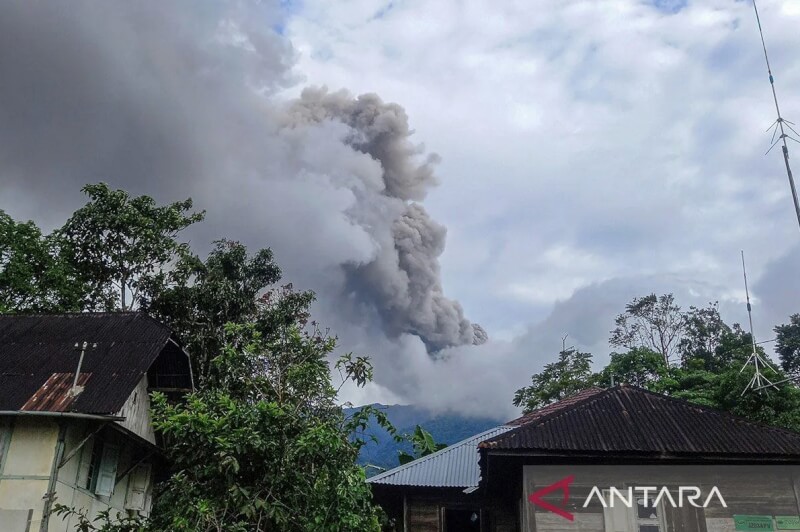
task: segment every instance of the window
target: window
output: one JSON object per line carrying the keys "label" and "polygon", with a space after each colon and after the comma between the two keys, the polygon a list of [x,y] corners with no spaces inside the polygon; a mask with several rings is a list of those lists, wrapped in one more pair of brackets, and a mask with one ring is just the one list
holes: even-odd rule
{"label": "window", "polygon": [[660,508],[653,506],[653,499],[647,500],[641,498],[636,500],[636,506],[634,508],[637,532],[659,532],[662,530],[660,522]]}
{"label": "window", "polygon": [[443,508],[444,526],[443,530],[446,532],[480,532],[481,528],[480,509],[463,509]]}
{"label": "window", "polygon": [[79,483],[86,489],[98,495],[110,497],[113,493],[116,482],[116,475],[119,458],[119,446],[94,440],[86,443],[84,450],[84,459],[81,465],[83,481],[79,475]]}
{"label": "window", "polygon": [[96,476],[96,471],[99,466],[99,452],[102,446],[99,442],[96,445],[94,437],[85,444],[83,451],[83,457],[81,465],[81,471],[79,475],[79,481],[83,488],[93,492],[94,487],[94,483]]}
{"label": "window", "polygon": [[[645,507],[645,498],[638,498],[633,500],[633,508],[621,503],[617,500],[613,507],[609,505],[604,508],[604,531],[609,532],[665,532],[667,527],[664,525],[661,505],[653,507],[654,500],[651,496]],[[611,501],[611,493],[607,490],[603,490],[603,496],[606,501]]]}
{"label": "window", "polygon": [[94,490],[95,494],[110,497],[113,493],[116,482],[116,475],[120,451],[118,446],[107,444],[103,444],[99,467],[95,470],[97,471]]}
{"label": "window", "polygon": [[151,469],[149,464],[140,464],[133,469],[129,474],[128,485],[125,506],[125,510],[133,510],[141,512],[145,511],[148,505],[148,492],[150,473]]}
{"label": "window", "polygon": [[8,418],[0,419],[0,474],[2,474],[2,467],[4,463],[6,454],[9,446],[12,432],[11,426],[11,422]]}

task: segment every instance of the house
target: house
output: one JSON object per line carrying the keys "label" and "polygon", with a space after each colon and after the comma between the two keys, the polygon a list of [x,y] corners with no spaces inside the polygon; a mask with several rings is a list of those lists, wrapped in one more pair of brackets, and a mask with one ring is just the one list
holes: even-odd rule
{"label": "house", "polygon": [[164,472],[163,459],[150,417],[150,391],[161,391],[167,394],[179,394],[193,389],[191,366],[187,355],[168,327],[142,313],[89,313],[54,315],[0,315],[0,529],[4,532],[51,531],[71,530],[75,522],[53,514],[55,503],[86,511],[91,517],[106,509],[113,515],[149,515],[153,481]]}
{"label": "house", "polygon": [[800,433],[764,426],[722,412],[627,385],[606,389],[592,388],[503,425],[428,456],[369,479],[375,499],[397,523],[398,531],[473,531],[690,532],[733,532],[741,530],[800,530]]}

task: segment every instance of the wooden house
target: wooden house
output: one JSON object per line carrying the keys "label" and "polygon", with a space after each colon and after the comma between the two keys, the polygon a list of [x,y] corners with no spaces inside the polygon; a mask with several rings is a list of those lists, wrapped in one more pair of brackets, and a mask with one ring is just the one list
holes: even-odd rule
{"label": "wooden house", "polygon": [[570,531],[593,532],[730,532],[750,530],[800,530],[800,433],[763,426],[732,415],[623,384],[609,389],[592,388],[455,445],[451,452],[446,449],[369,479],[375,498],[395,521],[397,530],[409,531],[542,532]]}
{"label": "wooden house", "polygon": [[3,532],[62,531],[74,529],[74,520],[52,514],[56,503],[87,512],[90,518],[107,509],[114,515],[149,515],[153,481],[167,472],[150,417],[150,392],[158,390],[172,395],[193,389],[190,359],[167,327],[141,313],[85,313],[77,314],[0,316],[0,528]]}

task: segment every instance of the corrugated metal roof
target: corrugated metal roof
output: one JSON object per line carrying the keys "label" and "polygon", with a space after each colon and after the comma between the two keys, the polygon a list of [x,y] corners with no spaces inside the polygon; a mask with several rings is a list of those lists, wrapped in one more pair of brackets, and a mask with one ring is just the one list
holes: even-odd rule
{"label": "corrugated metal roof", "polygon": [[[74,381],[75,373],[53,373],[48,379],[28,400],[20,409],[24,411],[38,411],[61,412],[68,411],[68,407],[74,402],[76,396],[71,393]],[[92,374],[81,372],[77,381],[78,386],[84,388]]]}
{"label": "corrugated metal roof", "polygon": [[493,450],[519,450],[547,452],[616,453],[622,454],[641,453],[688,455],[747,456],[800,457],[800,434],[782,429],[760,425],[729,414],[631,386],[618,386],[586,397],[571,404],[496,437],[486,439],[480,446]]}
{"label": "corrugated metal roof", "polygon": [[34,396],[46,393],[51,387],[43,388],[50,379],[68,382],[68,377],[56,378],[53,374],[68,374],[74,377],[80,353],[74,346],[88,341],[90,347],[85,354],[81,373],[91,374],[83,391],[68,404],[59,404],[64,411],[97,414],[112,414],[117,412],[164,348],[171,335],[170,329],[142,313],[128,312],[124,313],[91,313],[48,315],[0,315],[0,410],[22,410]]}
{"label": "corrugated metal roof", "polygon": [[447,487],[464,488],[477,487],[480,479],[478,444],[483,441],[513,429],[505,425],[491,429],[449,446],[441,450],[370,478],[366,481],[375,484],[430,487]]}
{"label": "corrugated metal roof", "polygon": [[604,388],[594,387],[590,387],[554,403],[552,403],[522,416],[507,423],[507,425],[517,426],[530,423],[545,416],[568,407],[589,397],[603,392]]}

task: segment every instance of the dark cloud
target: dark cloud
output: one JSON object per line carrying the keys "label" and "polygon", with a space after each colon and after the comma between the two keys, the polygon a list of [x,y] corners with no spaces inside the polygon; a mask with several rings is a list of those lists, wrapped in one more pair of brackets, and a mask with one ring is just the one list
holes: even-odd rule
{"label": "dark cloud", "polygon": [[270,28],[281,27],[283,14],[266,3],[209,2],[59,3],[19,1],[0,5],[0,165],[6,210],[50,227],[62,221],[82,200],[78,191],[84,183],[101,181],[164,201],[193,196],[198,207],[209,211],[206,223],[190,231],[196,247],[203,249],[211,240],[226,236],[257,246],[272,246],[289,278],[320,293],[322,317],[352,307],[354,314],[336,321],[345,328],[370,327],[370,336],[395,338],[404,333],[418,335],[432,350],[486,339],[483,330],[475,332],[458,303],[443,296],[438,259],[444,248],[446,229],[431,219],[419,203],[433,184],[437,157],[411,141],[412,134],[404,108],[371,94],[355,97],[345,91],[307,89],[297,101],[279,101],[275,92],[295,82],[292,45]]}
{"label": "dark cloud", "polygon": [[800,301],[798,297],[800,293],[800,245],[795,245],[784,254],[767,264],[752,287],[752,294],[756,299],[753,305],[754,321],[762,340],[767,340],[775,337],[772,329],[775,325],[788,323],[790,315],[800,313]]}

